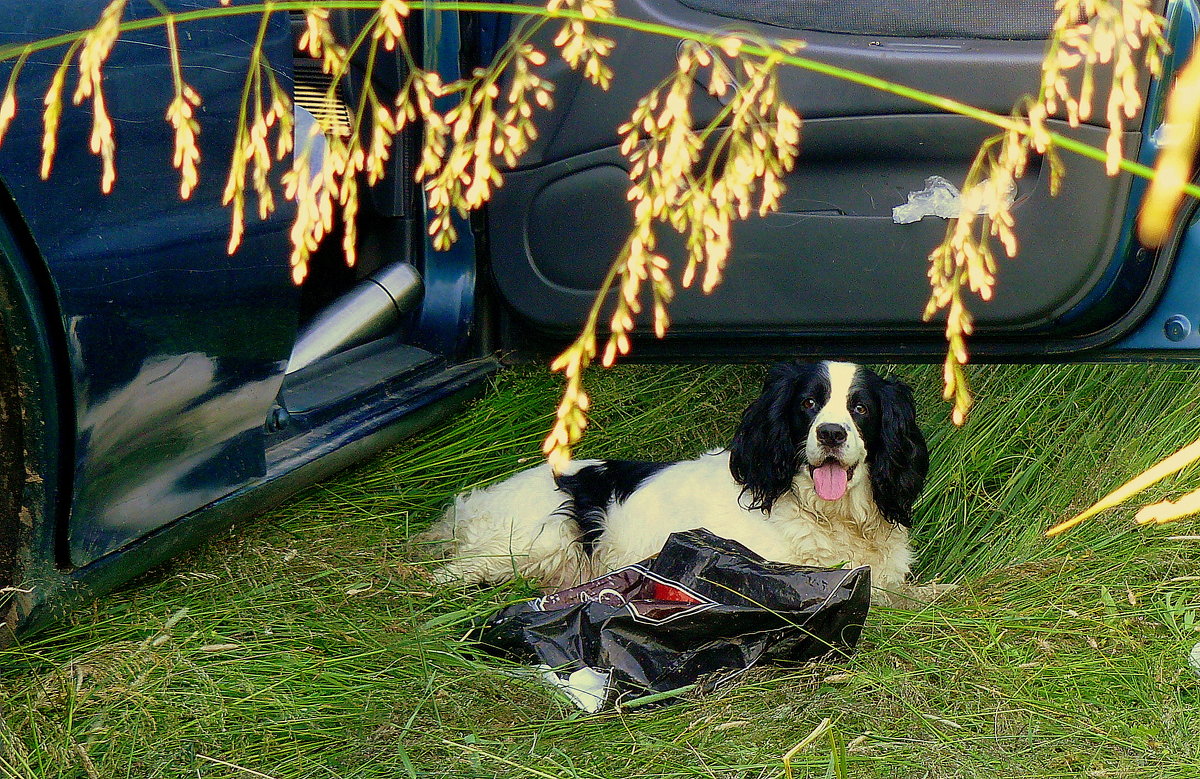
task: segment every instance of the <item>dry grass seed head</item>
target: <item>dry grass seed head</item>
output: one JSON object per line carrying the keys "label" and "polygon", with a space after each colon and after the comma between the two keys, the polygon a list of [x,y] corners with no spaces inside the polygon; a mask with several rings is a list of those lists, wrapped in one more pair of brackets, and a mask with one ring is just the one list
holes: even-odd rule
{"label": "dry grass seed head", "polygon": [[110,193],[115,180],[115,142],[112,123],[107,111],[102,89],[102,65],[111,52],[119,35],[119,25],[126,6],[126,0],[112,0],[102,13],[99,22],[84,35],[78,58],[79,81],[72,100],[77,106],[90,98],[92,102],[93,126],[89,141],[89,149],[102,159],[101,189],[104,194]]}
{"label": "dry grass seed head", "polygon": [[[1045,154],[1050,168],[1051,193],[1056,194],[1062,171],[1045,121],[1062,105],[1072,126],[1090,118],[1095,89],[1095,66],[1112,63],[1113,74],[1106,105],[1106,116],[1110,129],[1106,144],[1106,171],[1113,176],[1119,168],[1123,119],[1133,117],[1141,107],[1136,51],[1151,72],[1160,72],[1163,47],[1161,20],[1151,11],[1149,0],[1126,0],[1118,4],[1099,0],[1060,0],[1052,44],[1043,63],[1041,91],[1004,135],[985,144],[969,172],[962,193],[962,212],[948,227],[943,243],[930,254],[931,297],[924,314],[926,321],[943,309],[948,317],[945,332],[948,348],[944,370],[946,399],[953,400],[952,420],[961,425],[971,404],[964,367],[967,362],[966,336],[971,333],[972,323],[961,293],[964,286],[985,301],[992,297],[997,264],[989,242],[997,239],[1008,257],[1014,257],[1018,249],[1011,199],[1031,152]],[[1079,95],[1073,94],[1065,72],[1082,67]],[[999,142],[1000,152],[994,155],[990,147]]]}
{"label": "dry grass seed head", "polygon": [[1163,137],[1154,177],[1147,192],[1138,220],[1138,237],[1145,245],[1153,247],[1161,246],[1166,240],[1176,221],[1175,217],[1183,200],[1183,186],[1191,180],[1194,160],[1200,135],[1197,117],[1200,117],[1200,49],[1196,49],[1176,80],[1167,102],[1166,115],[1162,127]]}
{"label": "dry grass seed head", "polygon": [[[799,145],[800,117],[778,99],[777,80],[778,54],[739,63],[746,79],[730,99],[727,110],[702,129],[694,129],[690,106],[699,69],[717,62],[712,53],[695,43],[685,42],[679,49],[675,73],[637,103],[628,120],[620,125],[621,151],[628,158],[630,183],[627,196],[633,205],[634,227],[604,286],[615,283],[619,290],[609,322],[609,335],[600,361],[607,367],[629,350],[644,287],[649,283],[653,304],[654,335],[664,337],[668,323],[667,304],[675,294],[668,274],[670,261],[655,252],[655,225],[663,222],[685,236],[689,256],[682,283],[690,286],[700,265],[705,266],[702,290],[709,293],[720,281],[731,246],[731,221],[769,213],[778,207],[785,173],[793,168]],[[579,375],[595,354],[597,311],[595,307],[581,335],[551,366],[567,374],[567,384],[555,424],[542,447],[556,468],[568,462],[571,447],[586,426]],[[740,42],[730,38],[726,52],[740,49]],[[575,40],[566,32],[559,33],[564,46]]]}
{"label": "dry grass seed head", "polygon": [[403,20],[409,16],[409,6],[402,0],[381,0],[379,8],[379,19],[372,33],[373,37],[382,41],[385,49],[389,51],[394,50],[398,41],[403,41],[404,35],[404,29]]}

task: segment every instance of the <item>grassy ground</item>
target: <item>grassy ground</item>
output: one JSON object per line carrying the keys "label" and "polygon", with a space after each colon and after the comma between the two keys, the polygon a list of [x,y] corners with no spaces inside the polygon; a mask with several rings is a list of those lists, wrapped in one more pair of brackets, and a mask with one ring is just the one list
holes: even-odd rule
{"label": "grassy ground", "polygon": [[[923,612],[873,611],[859,652],[842,666],[758,669],[736,687],[673,704],[584,717],[536,684],[513,677],[459,640],[469,619],[524,594],[511,588],[463,594],[433,593],[422,574],[422,550],[405,543],[456,491],[515,471],[536,459],[558,386],[539,369],[513,370],[464,415],[324,485],[117,593],[70,623],[0,655],[0,777],[288,777],[775,777],[785,774],[781,756],[829,716],[833,729],[793,757],[793,775],[887,777],[1196,777],[1200,764],[1199,679],[1185,668],[1200,599],[1200,542],[1168,538],[1195,528],[1130,529],[1130,512],[1117,512],[1051,543],[1040,532],[1196,434],[1200,386],[1193,368],[1084,366],[1065,368],[1000,367],[975,372],[980,403],[965,429],[952,430],[938,396],[936,368],[900,369],[915,387],[933,450],[932,476],[916,515],[921,574],[964,582],[947,600]],[[762,367],[636,367],[596,376],[597,416],[582,453],[651,458],[685,456],[726,441],[740,409],[758,390]],[[1160,496],[1200,481],[1194,471],[1161,487]]]}

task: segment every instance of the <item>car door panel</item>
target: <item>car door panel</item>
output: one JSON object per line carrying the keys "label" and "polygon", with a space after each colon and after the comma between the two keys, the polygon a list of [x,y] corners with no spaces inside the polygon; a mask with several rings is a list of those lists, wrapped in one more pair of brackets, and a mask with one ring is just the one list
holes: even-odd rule
{"label": "car door panel", "polygon": [[[727,279],[710,297],[686,290],[673,302],[666,353],[689,354],[694,336],[773,340],[793,348],[799,338],[823,345],[831,337],[865,343],[919,341],[935,352],[942,325],[920,319],[928,297],[927,256],[942,237],[947,222],[934,216],[912,224],[894,224],[891,212],[936,174],[960,186],[981,141],[997,130],[973,120],[942,113],[903,97],[791,67],[781,75],[781,96],[804,117],[800,156],[779,213],[736,224]],[[546,66],[557,85],[555,105],[537,146],[508,174],[490,209],[489,230],[495,280],[518,332],[561,337],[577,328],[631,224],[626,165],[617,150],[616,126],[626,119],[636,100],[672,71],[678,42],[621,30],[603,32],[616,40],[613,89],[600,91],[560,65]],[[1031,352],[1044,350],[1048,341],[1109,328],[1149,290],[1114,283],[1114,269],[1132,256],[1123,215],[1131,190],[1128,176],[1106,177],[1100,164],[1067,154],[1062,192],[1051,198],[1048,165],[1034,159],[1014,195],[1020,256],[1001,262],[995,299],[974,309],[982,352],[990,339],[1026,342]],[[726,0],[621,0],[617,13],[707,32],[748,28],[763,38],[803,38],[804,56],[920,88],[998,113],[1008,113],[1020,96],[1037,91],[1044,40],[912,38],[788,29],[729,18],[696,7],[763,6]],[[1107,129],[1089,123],[1074,129],[1055,119],[1051,128],[1103,148]],[[698,87],[691,108],[698,124],[716,115],[722,104]],[[684,258],[680,239],[664,228],[660,247],[679,269]],[[1134,117],[1121,138],[1127,156],[1135,155],[1141,143],[1140,117]],[[1029,34],[1045,29],[1049,5],[1027,6],[1042,15]]]}
{"label": "car door panel", "polygon": [[[810,154],[788,181],[780,212],[735,225],[734,253],[725,282],[709,296],[686,290],[671,306],[674,333],[764,328],[800,333],[857,326],[925,330],[919,319],[929,296],[926,256],[944,234],[945,222],[935,217],[904,225],[894,224],[891,212],[932,175],[962,181],[970,158],[954,158],[945,145],[927,144],[928,157],[918,137],[932,132],[953,132],[966,144],[982,140],[977,123],[951,117],[874,117],[854,123],[862,131],[876,130],[891,143],[911,142],[906,158],[885,162],[888,171],[880,173],[878,159],[865,141],[856,160]],[[515,312],[539,328],[568,331],[580,323],[633,222],[625,198],[629,180],[621,155],[608,148],[549,165],[508,174],[505,193],[491,208],[493,230],[519,231],[519,237],[492,241],[497,286]],[[1048,166],[1033,165],[1019,185],[1015,212],[1022,251],[1017,258],[1001,262],[995,299],[978,310],[979,334],[1045,330],[1096,288],[1116,247],[1120,225],[1109,216],[1127,198],[1129,177],[1108,178],[1097,164],[1077,159],[1065,159],[1067,173],[1058,199],[1050,197]],[[821,135],[841,136],[844,119],[807,121],[805,149],[819,146]],[[661,249],[679,265],[684,253],[678,234],[660,230]],[[1095,207],[1063,210],[1052,206],[1072,198],[1089,201]],[[1083,127],[1074,134],[1102,144],[1104,131]]]}

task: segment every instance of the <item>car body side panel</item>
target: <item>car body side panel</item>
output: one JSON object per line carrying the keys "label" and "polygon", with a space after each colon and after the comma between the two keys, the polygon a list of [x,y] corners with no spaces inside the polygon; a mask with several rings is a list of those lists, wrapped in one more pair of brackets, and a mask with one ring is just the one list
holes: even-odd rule
{"label": "car body side panel", "polygon": [[[180,199],[178,174],[171,166],[173,132],[163,118],[173,90],[164,30],[160,27],[121,36],[104,68],[104,94],[115,128],[117,180],[110,195],[100,193],[100,160],[88,150],[92,113],[90,104],[71,106],[76,71],[68,76],[54,172],[48,182],[40,181],[41,99],[64,52],[61,48],[30,56],[19,80],[18,115],[0,151],[0,172],[55,283],[70,368],[75,427],[69,543],[69,563],[81,566],[242,486],[264,473],[264,420],[279,389],[296,328],[296,298],[287,263],[288,204],[276,192],[277,213],[264,222],[257,219],[253,192],[248,195],[247,234],[237,254],[227,255],[230,215],[221,205],[249,51],[258,29],[257,16],[179,24],[184,78],[202,95],[200,185],[187,202]],[[24,2],[0,3],[0,43],[35,40],[96,23],[105,1],[63,4],[52,18]],[[291,38],[286,13],[273,17],[265,41],[266,53],[283,80],[290,79]],[[158,15],[149,3],[133,2],[125,19]],[[178,12],[219,3],[167,2]]]}

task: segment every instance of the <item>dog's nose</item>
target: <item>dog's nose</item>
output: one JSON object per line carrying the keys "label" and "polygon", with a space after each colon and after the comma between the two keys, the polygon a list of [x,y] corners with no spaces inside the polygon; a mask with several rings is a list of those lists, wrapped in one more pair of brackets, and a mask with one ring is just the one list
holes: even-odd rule
{"label": "dog's nose", "polygon": [[819,443],[825,446],[834,447],[842,445],[847,440],[847,431],[842,425],[833,423],[824,423],[817,426],[816,436]]}

